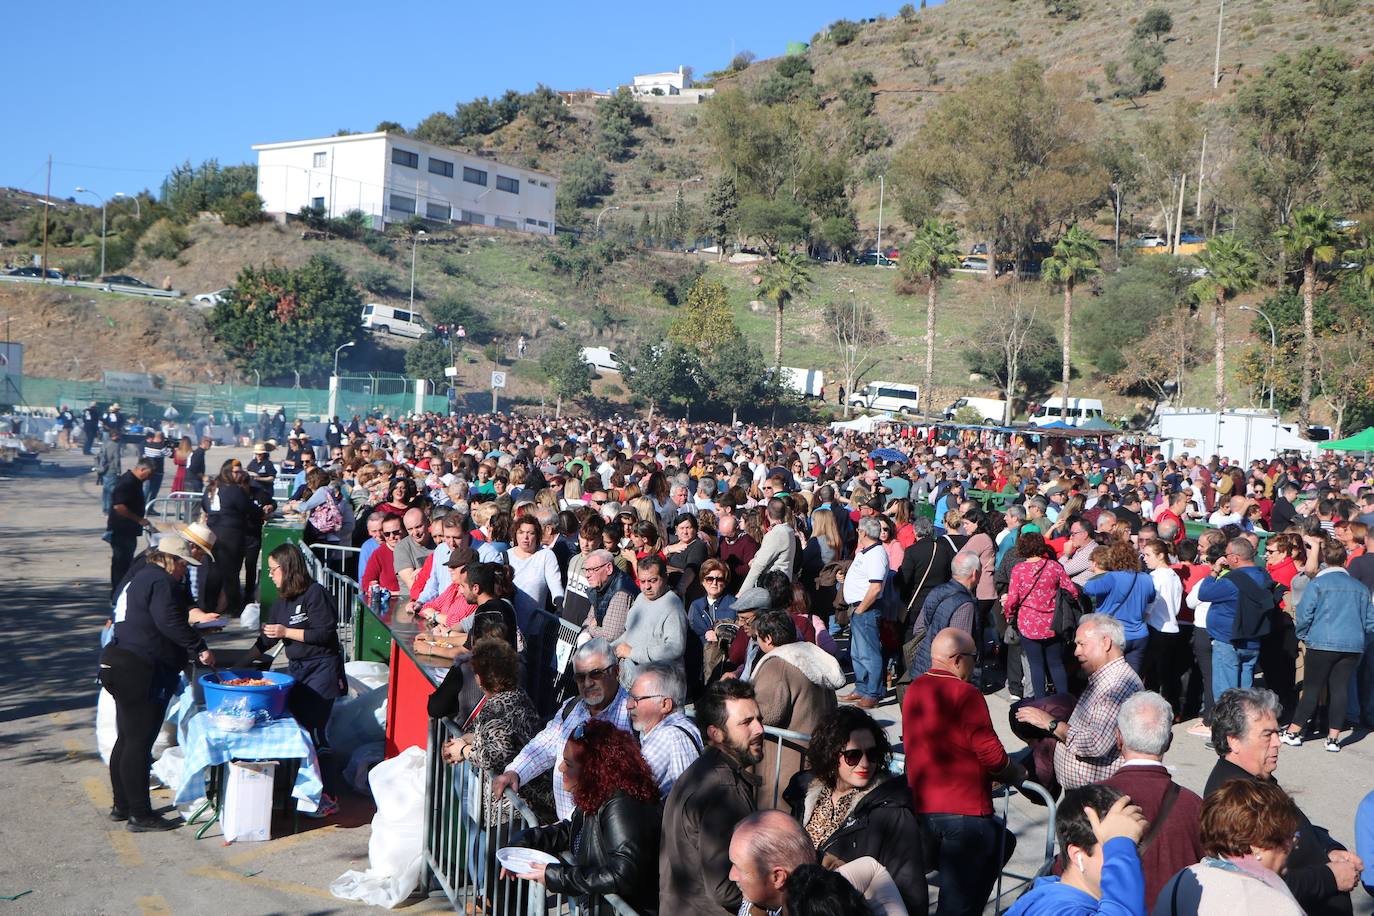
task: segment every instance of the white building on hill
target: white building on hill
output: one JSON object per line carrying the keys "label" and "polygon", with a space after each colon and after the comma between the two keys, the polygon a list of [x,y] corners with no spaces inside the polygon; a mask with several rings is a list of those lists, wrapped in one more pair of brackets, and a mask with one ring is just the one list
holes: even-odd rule
{"label": "white building on hill", "polygon": [[638,95],[680,95],[684,89],[689,88],[692,84],[692,80],[686,74],[684,68],[680,66],[676,71],[637,75],[633,79],[633,92]]}
{"label": "white building on hill", "polygon": [[281,217],[298,212],[304,206],[320,206],[333,218],[357,209],[371,216],[376,229],[418,215],[431,220],[554,234],[557,178],[548,174],[514,166],[396,134],[370,133],[253,145],[258,154],[258,191],[268,213]]}

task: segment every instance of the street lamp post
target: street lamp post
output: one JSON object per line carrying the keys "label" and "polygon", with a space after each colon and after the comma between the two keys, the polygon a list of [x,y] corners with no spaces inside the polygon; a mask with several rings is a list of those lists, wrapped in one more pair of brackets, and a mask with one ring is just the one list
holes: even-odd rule
{"label": "street lamp post", "polygon": [[101,224],[101,251],[100,274],[105,275],[106,251],[106,199],[98,193],[82,187],[78,187],[74,190],[79,193],[87,193],[97,197],[101,202],[102,223]]}
{"label": "street lamp post", "polygon": [[412,250],[412,260],[410,284],[410,294],[409,303],[413,318],[414,304],[416,257],[418,242],[418,238],[427,234],[424,230],[418,230],[413,237]]}
{"label": "street lamp post", "polygon": [[1275,393],[1275,361],[1277,346],[1275,326],[1267,314],[1261,308],[1250,306],[1242,305],[1237,308],[1242,311],[1251,311],[1261,316],[1268,325],[1271,337],[1271,347],[1269,373],[1269,410],[1274,411]]}
{"label": "street lamp post", "polygon": [[338,376],[338,367],[340,354],[343,349],[354,347],[357,343],[354,341],[350,341],[336,348],[334,355],[334,364],[333,375]]}
{"label": "street lamp post", "polygon": [[595,232],[598,238],[600,237],[600,226],[602,217],[608,212],[621,210],[620,206],[608,206],[599,212],[595,221]]}
{"label": "street lamp post", "polygon": [[334,366],[329,385],[328,408],[327,408],[330,420],[337,415],[337,398],[339,386],[338,369],[340,354],[343,349],[355,347],[356,341],[348,341],[335,349],[334,356]]}
{"label": "street lamp post", "polygon": [[141,223],[141,205],[137,196],[131,197],[123,192],[118,192],[112,197],[127,199],[133,202],[136,208],[136,217]]}

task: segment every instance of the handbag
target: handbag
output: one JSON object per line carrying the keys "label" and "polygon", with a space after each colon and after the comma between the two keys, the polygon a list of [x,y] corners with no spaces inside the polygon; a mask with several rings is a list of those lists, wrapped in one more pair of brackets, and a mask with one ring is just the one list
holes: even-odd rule
{"label": "handbag", "polygon": [[310,524],[319,532],[323,534],[338,531],[343,526],[343,517],[332,495],[327,493],[325,502],[312,509],[309,518]]}
{"label": "handbag", "polygon": [[1085,611],[1080,597],[1071,593],[1066,589],[1060,586],[1057,592],[1055,605],[1051,625],[1054,634],[1061,639],[1071,640]]}

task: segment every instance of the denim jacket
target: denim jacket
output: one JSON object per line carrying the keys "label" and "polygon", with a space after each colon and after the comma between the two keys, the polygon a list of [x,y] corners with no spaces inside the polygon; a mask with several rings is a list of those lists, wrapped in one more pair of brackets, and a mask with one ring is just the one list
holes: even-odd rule
{"label": "denim jacket", "polygon": [[1296,610],[1296,634],[1309,648],[1337,652],[1359,653],[1363,651],[1367,634],[1374,634],[1374,608],[1369,590],[1340,567],[1330,567],[1317,574],[1306,588]]}

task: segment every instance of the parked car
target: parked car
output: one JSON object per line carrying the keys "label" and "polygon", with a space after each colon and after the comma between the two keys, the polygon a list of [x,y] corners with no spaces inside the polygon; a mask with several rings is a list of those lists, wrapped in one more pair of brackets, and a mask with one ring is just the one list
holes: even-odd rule
{"label": "parked car", "polygon": [[1134,243],[1135,247],[1142,248],[1159,248],[1168,247],[1168,241],[1160,236],[1152,234],[1144,234],[1137,237]]}
{"label": "parked car", "polygon": [[423,338],[429,329],[423,318],[416,312],[375,303],[368,303],[363,306],[361,323],[364,327],[373,331],[418,339]]}
{"label": "parked car", "polygon": [[193,302],[210,306],[214,306],[226,301],[233,291],[233,288],[223,288],[212,292],[199,294],[193,297]]}
{"label": "parked car", "polygon": [[1005,400],[981,397],[960,397],[946,408],[943,413],[946,420],[951,420],[962,409],[970,409],[978,413],[983,423],[991,424],[999,424],[1003,422],[1007,405]]}
{"label": "parked car", "polygon": [[120,286],[133,287],[147,289],[157,289],[155,286],[130,275],[105,275],[100,278],[101,283],[112,286]]}
{"label": "parked car", "polygon": [[969,255],[961,258],[960,265],[961,270],[985,272],[988,268],[988,263],[986,255]]}
{"label": "parked car", "polygon": [[[41,278],[43,274],[42,268],[35,266],[27,266],[13,269],[8,272],[8,276],[36,278]],[[47,278],[51,280],[63,280],[67,278],[61,270],[54,268],[47,268]]]}
{"label": "parked car", "polygon": [[877,249],[869,249],[856,256],[854,263],[859,265],[895,267],[899,258],[899,252],[895,249],[888,249],[880,255]]}

